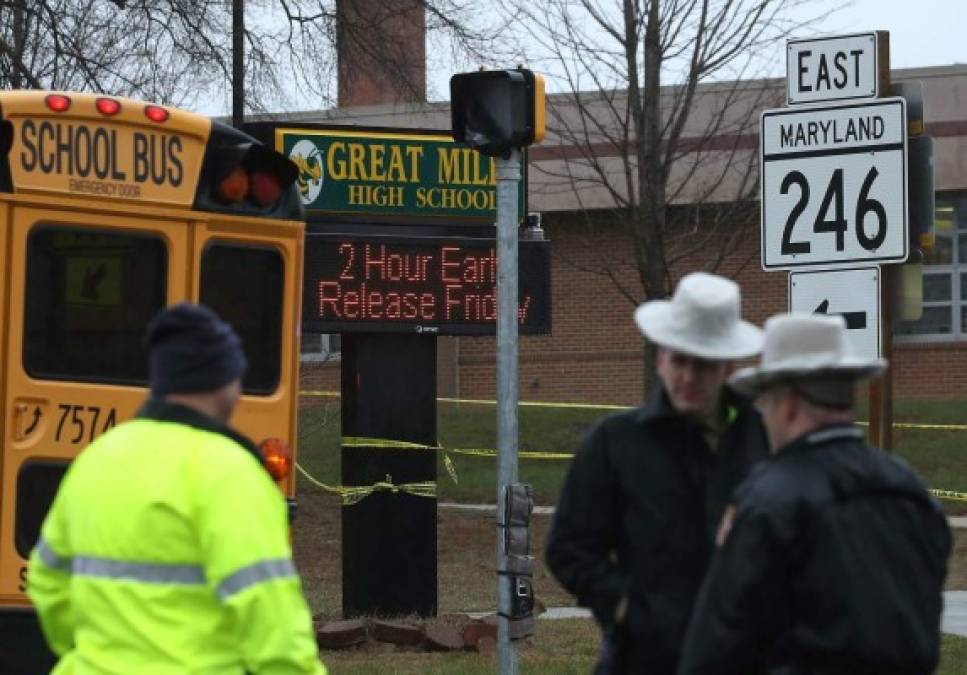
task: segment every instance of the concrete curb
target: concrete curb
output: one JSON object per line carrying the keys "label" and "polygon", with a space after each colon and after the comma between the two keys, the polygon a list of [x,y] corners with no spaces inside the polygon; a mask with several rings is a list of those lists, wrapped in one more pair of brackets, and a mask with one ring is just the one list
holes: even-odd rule
{"label": "concrete curb", "polygon": [[[496,506],[492,504],[473,504],[446,502],[440,502],[437,507],[442,508],[456,510],[486,512],[495,512]],[[958,529],[967,529],[967,516],[952,516],[947,519],[951,528]],[[535,506],[533,513],[536,515],[553,515],[555,507],[551,506]]]}
{"label": "concrete curb", "polygon": [[[941,632],[967,637],[967,591],[946,591],[944,595],[944,609]],[[588,609],[581,607],[550,607],[537,618],[544,620],[573,619],[584,619],[591,618],[591,614]],[[491,613],[487,612],[467,612],[471,618],[480,618]]]}

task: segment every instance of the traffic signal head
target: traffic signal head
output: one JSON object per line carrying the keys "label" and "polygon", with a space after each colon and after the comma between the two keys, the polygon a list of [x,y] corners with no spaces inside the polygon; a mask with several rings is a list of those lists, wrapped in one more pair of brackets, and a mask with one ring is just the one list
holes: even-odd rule
{"label": "traffic signal head", "polygon": [[271,216],[276,213],[291,213],[302,208],[294,184],[299,170],[290,160],[247,134],[222,124],[213,122],[196,195],[195,208],[202,210],[247,215]]}
{"label": "traffic signal head", "polygon": [[481,71],[454,75],[450,80],[452,131],[455,140],[468,145],[486,156],[497,157],[506,156],[512,148],[524,147],[542,141],[546,126],[544,78],[528,70],[520,70]]}

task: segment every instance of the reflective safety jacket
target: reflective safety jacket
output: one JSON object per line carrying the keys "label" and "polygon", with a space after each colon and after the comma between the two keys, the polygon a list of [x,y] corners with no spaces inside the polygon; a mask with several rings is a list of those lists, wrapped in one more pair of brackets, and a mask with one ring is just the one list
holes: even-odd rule
{"label": "reflective safety jacket", "polygon": [[150,399],[136,418],[108,432],[83,451],[72,464],[56,496],[30,560],[28,590],[48,642],[60,658],[54,675],[243,675],[324,675],[299,579],[291,561],[286,505],[279,491],[257,459],[251,443],[224,426],[188,408]]}

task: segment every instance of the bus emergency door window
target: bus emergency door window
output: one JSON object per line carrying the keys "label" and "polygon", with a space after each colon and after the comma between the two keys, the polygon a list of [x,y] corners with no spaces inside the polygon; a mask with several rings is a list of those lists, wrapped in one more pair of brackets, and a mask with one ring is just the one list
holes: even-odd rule
{"label": "bus emergency door window", "polygon": [[281,371],[282,319],[284,296],[284,266],[281,254],[275,249],[219,242],[208,245],[202,255],[200,301],[211,308],[232,325],[242,340],[248,367],[243,383],[243,391],[247,394],[272,394],[279,384]]}
{"label": "bus emergency door window", "polygon": [[38,225],[27,237],[23,361],[26,372],[33,377],[44,379],[147,385],[147,356],[143,343],[144,331],[151,318],[164,306],[167,270],[167,250],[162,239],[147,235],[122,234],[95,229]]}

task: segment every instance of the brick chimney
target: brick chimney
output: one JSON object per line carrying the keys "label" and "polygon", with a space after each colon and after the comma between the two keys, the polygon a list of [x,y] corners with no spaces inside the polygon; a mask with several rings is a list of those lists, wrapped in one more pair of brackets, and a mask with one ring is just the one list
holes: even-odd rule
{"label": "brick chimney", "polygon": [[337,0],[338,106],[342,108],[383,104],[412,103],[424,102],[426,98],[426,24],[424,4],[421,0]]}

